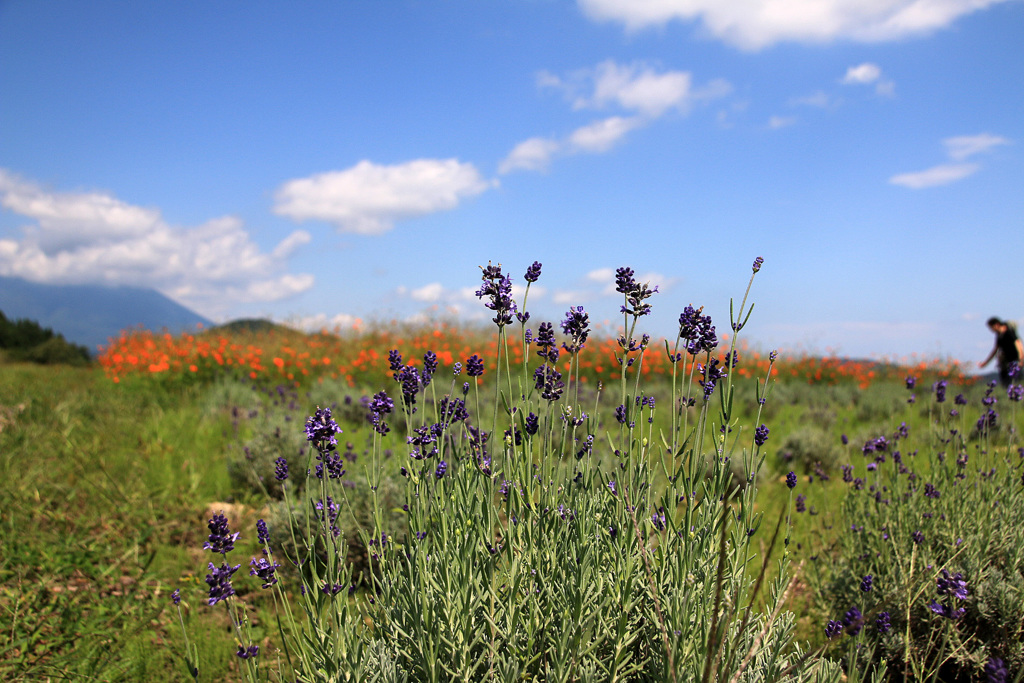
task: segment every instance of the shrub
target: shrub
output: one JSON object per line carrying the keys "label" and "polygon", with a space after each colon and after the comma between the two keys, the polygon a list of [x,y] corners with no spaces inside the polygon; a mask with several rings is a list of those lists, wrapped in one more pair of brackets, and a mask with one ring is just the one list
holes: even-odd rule
{"label": "shrub", "polygon": [[[511,279],[497,266],[487,266],[478,294],[493,314],[498,332],[496,363],[486,366],[476,355],[441,375],[430,351],[416,366],[405,362],[398,348],[389,353],[395,399],[380,391],[369,402],[373,432],[369,457],[359,459],[366,476],[348,486],[337,438],[340,429],[329,408],[320,408],[306,420],[305,435],[313,449],[304,461],[290,461],[283,488],[288,529],[296,529],[294,556],[268,530],[258,530],[266,555],[252,560],[253,571],[279,599],[291,669],[280,675],[301,680],[695,680],[838,680],[836,665],[804,654],[792,641],[793,617],[782,608],[790,588],[785,555],[775,578],[766,580],[767,558],[752,585],[747,573],[758,542],[773,545],[779,533],[754,506],[769,428],[757,422],[766,390],[759,379],[752,429],[734,427],[734,339],[723,359],[711,319],[689,306],[680,317],[679,338],[664,350],[671,368],[670,401],[651,399],[638,382],[647,357],[658,352],[636,329],[657,289],[635,281],[631,268],[618,269],[615,285],[623,295],[623,333],[618,342],[618,383],[595,395],[593,408],[580,401],[579,370],[590,327],[582,306],[566,313],[561,348],[550,323],[526,330],[528,284],[520,307],[511,299]],[[225,540],[234,538],[215,516],[208,545],[223,568],[211,567],[209,601],[226,603],[250,680],[258,678],[261,659],[233,593]],[[301,592],[294,615],[275,571],[277,560],[303,565]],[[349,598],[355,579],[349,549],[353,537],[369,552],[368,590]],[[749,318],[746,293],[730,326],[738,332]],[[340,522],[345,505],[360,528],[348,533]],[[398,442],[407,458],[384,458],[385,446]],[[527,283],[539,277],[540,263],[527,270]],[[296,479],[305,479],[305,494],[295,495]],[[732,486],[736,467],[746,486]],[[518,318],[519,340],[507,337]],[[508,348],[523,348],[514,365]],[[401,506],[391,504],[394,480]],[[481,389],[492,395],[481,410]]]}
{"label": "shrub", "polygon": [[[841,518],[845,525],[816,596],[828,619],[844,627],[831,633],[846,653],[852,669],[875,667],[887,659],[893,675],[934,680],[979,679],[985,666],[997,658],[1012,670],[1024,669],[1024,603],[1019,599],[1024,570],[1024,498],[1021,457],[1024,453],[1013,441],[998,439],[988,414],[995,402],[991,385],[977,413],[981,416],[972,426],[967,399],[933,404],[933,428],[910,433],[902,423],[890,436],[868,440],[862,448],[864,463],[843,473],[851,489],[844,501]],[[979,439],[969,441],[965,435],[973,429],[982,431]]]}
{"label": "shrub", "polygon": [[799,428],[788,435],[779,448],[778,455],[781,470],[792,469],[807,473],[821,470],[828,474],[838,471],[840,465],[845,458],[834,435],[816,426],[807,426]]}

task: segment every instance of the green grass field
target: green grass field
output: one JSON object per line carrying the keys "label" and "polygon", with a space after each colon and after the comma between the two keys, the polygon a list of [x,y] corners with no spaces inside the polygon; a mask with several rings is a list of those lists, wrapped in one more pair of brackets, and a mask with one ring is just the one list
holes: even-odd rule
{"label": "green grass field", "polygon": [[[300,443],[303,420],[319,405],[337,401],[344,440],[360,451],[371,433],[360,413],[358,398],[392,385],[383,366],[379,385],[351,388],[342,383],[317,384],[280,400],[236,379],[183,385],[130,376],[115,384],[97,368],[0,364],[0,664],[1,680],[187,680],[171,590],[181,589],[189,629],[196,635],[202,681],[239,680],[241,671],[230,624],[223,611],[207,607],[204,600],[206,520],[213,510],[226,509],[242,534],[239,549],[257,554],[252,524],[265,513],[266,500],[257,487],[228,472],[242,458],[242,445],[270,429],[291,429]],[[825,569],[836,530],[843,527],[839,506],[846,491],[838,465],[860,461],[859,445],[906,422],[911,430],[929,430],[931,406],[923,387],[917,404],[907,404],[908,390],[895,380],[876,381],[864,390],[851,382],[833,385],[778,380],[760,418],[772,428],[757,505],[772,521],[787,508],[789,493],[783,482],[787,471],[797,472],[811,512],[794,514],[790,551],[805,575]],[[789,603],[797,615],[798,637],[814,646],[823,643],[822,618],[808,580],[801,580]],[[266,654],[274,653],[276,633],[268,596],[240,586],[239,594]],[[737,384],[738,405],[753,405],[753,379]],[[397,438],[385,474],[394,478],[404,458]],[[805,484],[817,461],[829,473],[830,481]],[[984,387],[960,387],[976,400]],[[356,482],[364,459],[349,467]],[[840,434],[849,436],[850,446],[842,447]]]}

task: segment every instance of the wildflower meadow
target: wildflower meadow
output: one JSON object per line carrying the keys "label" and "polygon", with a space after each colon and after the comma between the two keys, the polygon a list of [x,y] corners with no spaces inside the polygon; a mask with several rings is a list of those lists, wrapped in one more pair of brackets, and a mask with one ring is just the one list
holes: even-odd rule
{"label": "wildflower meadow", "polygon": [[[0,611],[0,674],[5,680],[386,681],[1020,681],[1024,672],[1024,445],[1019,437],[1022,380],[1016,373],[1008,386],[976,380],[955,362],[917,358],[867,362],[758,349],[746,344],[745,332],[757,323],[756,284],[771,266],[758,257],[739,279],[728,320],[711,320],[698,300],[680,312],[675,336],[656,340],[644,327],[659,292],[624,266],[614,274],[620,310],[596,312],[572,305],[559,320],[537,320],[529,314],[530,287],[544,276],[539,262],[514,277],[502,264],[482,266],[476,293],[492,320],[485,326],[376,323],[310,334],[267,323],[241,323],[174,336],[136,328],[109,342],[94,366],[37,366],[7,358],[0,376]],[[590,316],[619,317],[612,330],[596,330]],[[512,298],[513,282],[525,284],[521,300]]]}

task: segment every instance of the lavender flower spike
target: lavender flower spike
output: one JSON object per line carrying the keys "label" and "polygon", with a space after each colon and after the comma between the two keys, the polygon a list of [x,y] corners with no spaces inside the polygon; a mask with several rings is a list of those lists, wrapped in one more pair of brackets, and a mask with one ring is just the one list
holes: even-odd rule
{"label": "lavender flower spike", "polygon": [[228,524],[227,518],[221,513],[216,513],[209,521],[208,525],[210,532],[207,542],[204,543],[203,548],[222,555],[234,549],[234,542],[239,538],[240,532],[231,533]]}

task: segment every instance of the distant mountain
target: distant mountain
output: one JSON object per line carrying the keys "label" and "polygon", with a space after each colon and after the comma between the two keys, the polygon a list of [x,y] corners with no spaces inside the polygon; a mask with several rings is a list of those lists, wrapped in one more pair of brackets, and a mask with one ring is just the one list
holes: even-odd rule
{"label": "distant mountain", "polygon": [[98,346],[107,344],[110,337],[115,337],[124,329],[140,326],[155,331],[165,329],[174,332],[195,328],[198,322],[208,327],[213,323],[152,289],[122,286],[112,287],[97,285],[53,285],[33,283],[19,278],[0,277],[0,310],[10,319],[30,319],[64,336],[68,341],[86,346],[95,355]]}

